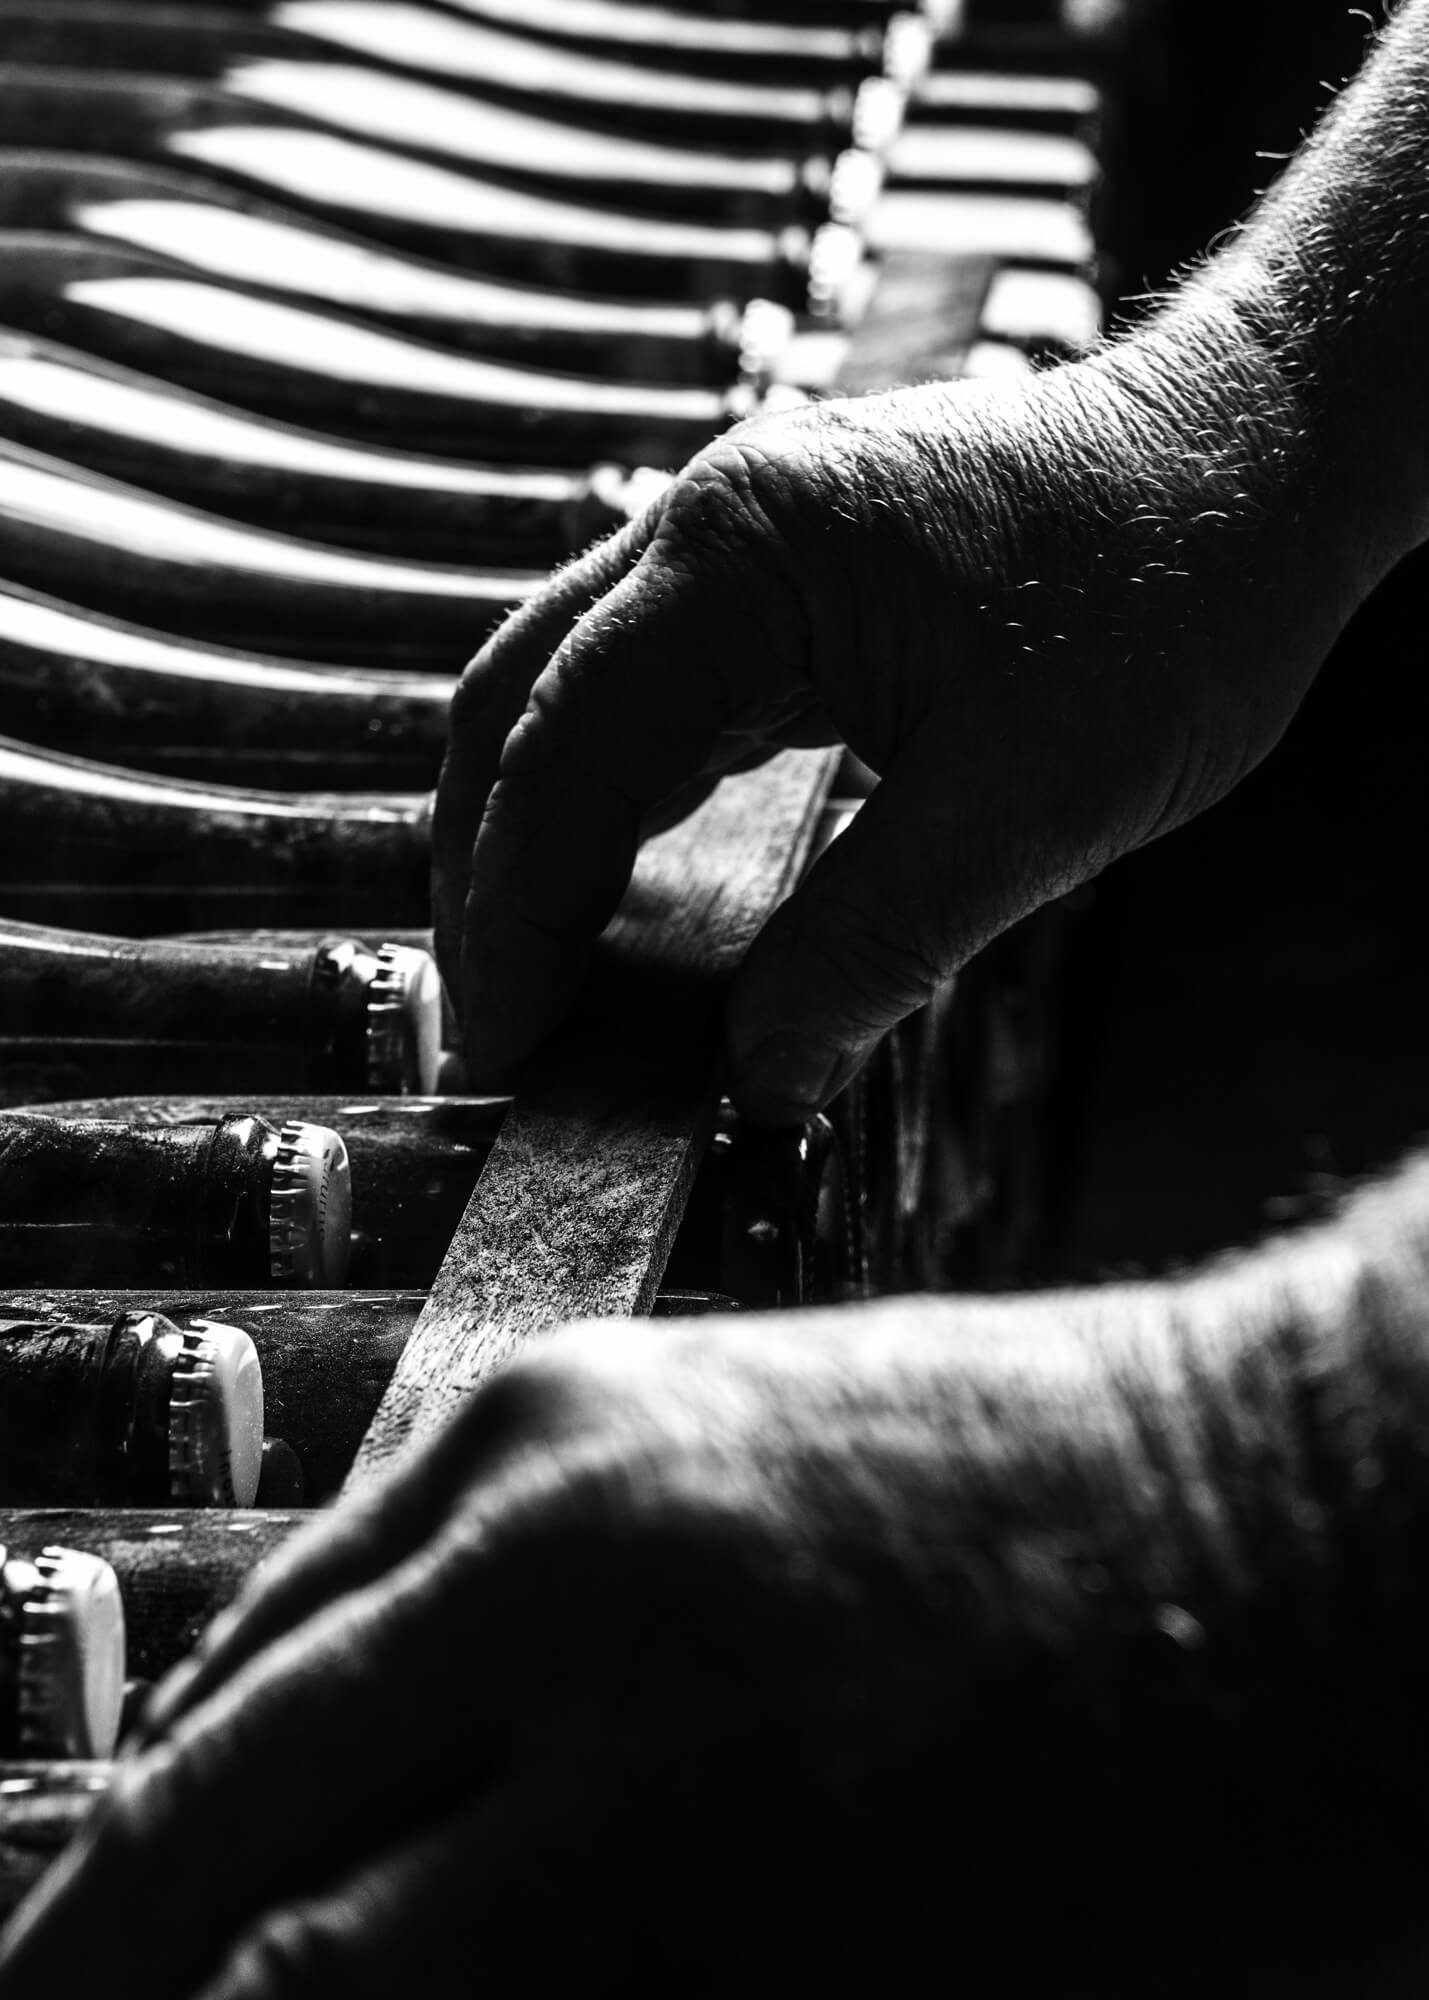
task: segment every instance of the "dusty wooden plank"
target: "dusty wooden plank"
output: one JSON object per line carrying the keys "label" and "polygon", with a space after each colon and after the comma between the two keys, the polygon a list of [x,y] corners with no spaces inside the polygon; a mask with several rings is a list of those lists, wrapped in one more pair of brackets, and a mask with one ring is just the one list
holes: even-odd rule
{"label": "dusty wooden plank", "polygon": [[832,387],[840,395],[875,393],[908,383],[956,377],[962,373],[967,352],[978,334],[986,298],[998,267],[992,257],[961,257],[918,254],[889,256],[881,263],[873,296],[857,327]]}
{"label": "dusty wooden plank", "polygon": [[579,1316],[639,1314],[651,1306],[700,1153],[716,1092],[721,994],[749,941],[802,868],[837,759],[835,752],[790,752],[752,773],[726,780],[691,819],[645,846],[623,908],[605,934],[577,1020],[557,1041],[539,1079],[518,1097],[472,1197],[421,1317],[349,1475],[347,1490],[360,1487],[408,1448],[438,1430],[460,1404],[535,1332]]}

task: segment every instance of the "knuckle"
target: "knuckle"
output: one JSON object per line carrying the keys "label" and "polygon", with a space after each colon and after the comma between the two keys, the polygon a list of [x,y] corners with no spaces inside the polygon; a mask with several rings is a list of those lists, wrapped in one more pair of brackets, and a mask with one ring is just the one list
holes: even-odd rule
{"label": "knuckle", "polygon": [[850,1027],[864,1033],[881,1032],[925,999],[948,975],[947,957],[926,936],[922,928],[872,916],[862,904],[826,899],[817,912],[817,922],[806,923],[791,943],[810,970],[809,990],[822,993]]}
{"label": "knuckle", "polygon": [[194,1773],[192,1754],[171,1740],[154,1745],[137,1762],[117,1764],[108,1794],[95,1817],[95,1831],[102,1848],[116,1858],[139,1861],[162,1846],[171,1827],[180,1822],[193,1785]]}
{"label": "knuckle", "polygon": [[266,1918],[259,1929],[245,1937],[231,1957],[222,1990],[226,2000],[287,2000],[287,1996],[305,1996],[305,2000],[342,1991],[344,1978],[350,1972],[349,1955],[330,1915],[283,1908]]}
{"label": "knuckle", "polygon": [[499,763],[499,778],[504,781],[538,772],[543,769],[553,748],[553,736],[558,744],[569,690],[565,682],[548,673],[534,686],[521,713],[514,721],[502,744]]}
{"label": "knuckle", "polygon": [[747,542],[751,534],[768,535],[781,508],[784,474],[781,458],[757,440],[723,440],[696,459],[670,496],[656,542],[667,561],[681,554],[703,557],[735,551]]}
{"label": "knuckle", "polygon": [[1176,829],[1218,801],[1239,782],[1257,760],[1251,747],[1239,733],[1218,725],[1218,719],[1207,715],[1182,744],[1153,817],[1151,837]]}
{"label": "knuckle", "polygon": [[536,1350],[527,1352],[497,1376],[482,1393],[490,1411],[505,1429],[546,1436],[588,1427],[607,1394],[630,1401],[654,1358],[654,1345],[636,1322],[598,1321],[563,1329]]}

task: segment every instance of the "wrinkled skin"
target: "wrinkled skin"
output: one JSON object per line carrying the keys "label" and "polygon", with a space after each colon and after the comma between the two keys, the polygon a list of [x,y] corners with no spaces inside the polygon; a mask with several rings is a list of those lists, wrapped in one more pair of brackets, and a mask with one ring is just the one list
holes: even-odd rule
{"label": "wrinkled skin", "polygon": [[[147,1995],[384,1996],[408,1986],[433,2000],[479,1991],[535,1993],[560,1972],[586,1992],[710,1992],[838,1966],[852,1948],[873,1968],[879,1941],[834,1924],[826,1958],[807,1939],[868,1872],[913,1863],[902,1837],[886,1857],[859,1818],[861,1788],[906,1754],[885,1740],[888,1701],[925,1713],[947,1694],[946,1632],[904,1528],[922,1512],[935,1532],[944,1386],[893,1310],[846,1328],[841,1315],[731,1325],[721,1345],[672,1327],[604,1325],[563,1334],[488,1390],[417,1465],[283,1554],[238,1616],[221,1621],[161,1698],[162,1750],[129,1767],[75,1888],[72,1856],[49,1886],[50,1918],[13,1946],[0,1983],[7,1996],[102,1990]],[[879,1500],[879,1462],[902,1458],[905,1524]],[[842,1826],[846,1852],[800,1831],[810,1813]],[[873,1399],[882,1405],[882,1438],[867,1429]],[[205,1985],[241,1938],[225,1976]]]}
{"label": "wrinkled skin", "polygon": [[[1429,1621],[1397,1579],[1422,1573],[1426,1543],[1423,1336],[1382,1350],[1347,1318],[1355,1255],[1330,1238],[1287,1250],[1267,1268],[1109,1293],[992,1301],[895,1301],[862,1310],[724,1322],[593,1324],[539,1343],[412,1463],[290,1544],[159,1695],[149,1753],[130,1760],[96,1821],[15,1923],[0,1969],[3,2000],[99,1992],[124,2000],[438,2000],[574,1990],[590,1996],[967,1995],[969,2000],[1203,2000],[1207,1992],[1296,2000],[1421,1991],[1363,1977],[1422,1949],[1422,1867],[1402,1831],[1422,1793],[1421,1699]],[[1406,1425],[1364,1431],[1335,1417],[1396,1378]],[[1340,1551],[1377,1551],[1346,1599]],[[1328,1423],[1306,1435],[1314,1382]]]}
{"label": "wrinkled skin", "polygon": [[[417,1462],[317,1524],[161,1695],[150,1749],[129,1764],[114,1804],[12,1935],[0,2000],[85,1992],[226,2000],[547,1992],[561,1975],[587,1994],[944,1990],[949,1925],[970,1992],[1003,1993],[1008,1940],[1028,1956],[1020,1994],[1113,1993],[1094,1971],[1082,1986],[1033,1964],[1063,1918],[1093,1957],[1101,1934],[1070,1907],[1096,1891],[1067,1860],[1068,1801],[1094,1791],[1140,1665],[1065,1683],[1058,1637],[1098,1604],[1032,1556],[1078,1505],[1057,1470],[1132,1444],[1097,1391],[1062,1402],[1088,1365],[1073,1347],[1043,1409],[1020,1378],[965,1368],[955,1309],[916,1301],[785,1326],[735,1320],[565,1333],[490,1389]],[[756,942],[731,998],[732,1080],[748,1109],[777,1122],[824,1100],[883,1030],[1000,925],[1218,798],[1274,742],[1373,566],[1325,525],[1295,406],[1258,349],[1220,318],[1169,319],[1094,360],[1009,389],[925,390],[753,424],[705,451],[640,523],[564,572],[473,663],[457,703],[437,822],[437,905],[447,978],[459,976],[472,1077],[504,1076],[571,1003],[588,947],[622,891],[642,826],[718,770],[787,743],[844,740],[883,775],[875,797]],[[1137,1614],[1102,1637],[1179,1655],[1134,1586]],[[986,1855],[1016,1854],[1049,1918],[1046,1936],[1021,1921],[1020,1877]],[[1140,1837],[1141,1794],[1112,1871],[1167,1852]],[[1024,1631],[1020,1585],[1045,1574],[1052,1600]],[[949,1908],[947,1885],[969,1866],[971,1901]],[[1028,1306],[1043,1352],[1058,1324]]]}
{"label": "wrinkled skin", "polygon": [[728,1019],[733,1094],[745,1111],[789,1123],[829,1100],[884,1032],[991,936],[1031,908],[1216,801],[1272,746],[1368,579],[1360,555],[1318,518],[1317,468],[1290,391],[1226,308],[1178,311],[1096,358],[1013,385],[932,386],[747,423],[700,454],[639,522],[566,569],[483,648],[459,684],[435,824],[437,944],[449,990],[460,995],[470,1081],[501,1084],[572,1005],[589,948],[627,883],[642,826],[696,794],[714,773],[787,746],[845,742],[883,778],[875,797],[755,943],[734,987]]}
{"label": "wrinkled skin", "polygon": [[[530,1353],[386,1484],[316,1523],[168,1686],[109,1812],[11,1934],[0,1999],[362,2000],[380,1994],[968,1995],[970,2000],[1298,2000],[1422,1994],[1429,1541],[1423,1165],[1408,1210],[1301,1267],[1302,1246],[1250,1277],[990,1303],[907,1301],[825,1317],[573,1330]],[[755,942],[730,999],[731,1083],[748,1110],[777,1122],[823,1101],[877,1036],[1002,924],[1219,798],[1275,741],[1350,609],[1429,524],[1429,407],[1420,355],[1429,287],[1429,0],[1403,0],[1370,64],[1244,231],[1156,320],[1087,361],[1003,390],[929,388],[750,425],[706,450],[639,523],[570,568],[493,639],[464,679],[435,826],[439,935],[475,1082],[504,1077],[571,1006],[587,951],[626,883],[640,831],[719,771],[783,743],[844,739],[883,777],[874,799]]]}

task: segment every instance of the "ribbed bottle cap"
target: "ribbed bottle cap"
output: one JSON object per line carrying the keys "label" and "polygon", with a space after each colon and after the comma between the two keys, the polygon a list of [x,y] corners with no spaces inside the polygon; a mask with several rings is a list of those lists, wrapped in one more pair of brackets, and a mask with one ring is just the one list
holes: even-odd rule
{"label": "ribbed bottle cap", "polygon": [[796,321],[788,308],[774,301],[756,298],[748,302],[744,309],[740,329],[740,364],[743,374],[763,380],[771,374],[794,334]]}
{"label": "ribbed bottle cap", "polygon": [[59,1547],[46,1547],[32,1565],[7,1564],[6,1568],[30,1570],[20,1616],[18,1674],[18,1745],[23,1758],[106,1758],[112,1753],[119,1733],[125,1682],[125,1632],[123,1608],[117,1577],[109,1564],[96,1556]]}
{"label": "ribbed bottle cap", "polygon": [[313,1124],[291,1120],[282,1127],[273,1165],[269,1209],[270,1274],[278,1284],[308,1287],[342,1287],[350,1251],[351,1195],[348,1155],[342,1138],[332,1130]]}
{"label": "ribbed bottle cap", "polygon": [[905,11],[892,14],[886,26],[883,59],[884,74],[905,92],[911,90],[926,73],[930,65],[935,39],[932,27],[927,18],[915,12]]}
{"label": "ribbed bottle cap", "polygon": [[952,40],[962,36],[965,31],[966,0],[922,0],[922,12],[930,27],[930,32],[935,40],[942,39]]}
{"label": "ribbed bottle cap", "polygon": [[863,259],[863,244],[859,232],[844,224],[829,221],[815,233],[809,264],[808,299],[810,311],[823,318],[838,318],[847,323],[857,316],[849,303]]}
{"label": "ribbed bottle cap", "polygon": [[261,1368],[253,1342],[243,1330],[201,1319],[183,1333],[183,1348],[174,1363],[170,1385],[168,1441],[170,1498],[176,1505],[252,1506],[258,1487],[262,1454],[264,1402]]}
{"label": "ribbed bottle cap", "polygon": [[875,154],[852,147],[839,155],[833,167],[829,207],[833,221],[852,227],[860,227],[872,212],[882,191],[883,173],[881,162]]}
{"label": "ribbed bottle cap", "polygon": [[851,136],[855,147],[876,154],[886,151],[901,128],[905,100],[903,91],[890,76],[864,78],[856,93]]}
{"label": "ribbed bottle cap", "polygon": [[370,1090],[390,1094],[432,1094],[441,1057],[441,985],[435,962],[425,950],[386,943],[380,947],[376,972],[369,983],[366,1014],[367,1084]]}

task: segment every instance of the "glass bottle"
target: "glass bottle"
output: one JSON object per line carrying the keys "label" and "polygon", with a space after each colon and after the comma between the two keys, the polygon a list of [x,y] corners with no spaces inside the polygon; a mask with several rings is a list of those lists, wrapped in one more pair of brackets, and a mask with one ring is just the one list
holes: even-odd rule
{"label": "glass bottle", "polygon": [[140,1311],[84,1323],[43,1319],[0,1320],[0,1504],[12,1506],[251,1506],[258,1488],[263,1440],[263,1381],[257,1351],[245,1331],[204,1318],[181,1329],[160,1313]]}
{"label": "glass bottle", "polygon": [[[853,1229],[840,1147],[828,1120],[820,1117],[789,1133],[760,1132],[725,1107],[696,1180],[666,1275],[671,1289],[725,1293],[747,1307],[810,1303],[847,1296],[852,1288]],[[434,1279],[511,1103],[509,1097],[341,1098],[326,1096],[266,1101],[271,1116],[318,1122],[339,1134],[351,1163],[353,1237],[350,1282],[357,1285],[423,1289]],[[212,1097],[82,1100],[57,1107],[66,1114],[172,1129],[171,1121],[219,1120],[240,1108],[235,1100]]]}
{"label": "glass bottle", "polygon": [[126,935],[267,923],[379,930],[422,923],[430,910],[430,801],[426,794],[270,792],[145,775],[0,738],[0,911],[23,920]]}
{"label": "glass bottle", "polygon": [[400,1094],[433,1090],[440,1061],[441,993],[435,966],[425,951],[386,942],[372,949],[354,939],[331,937],[306,946],[137,940],[53,929],[0,918],[0,1088],[11,1103],[100,1094],[112,1089],[161,1091],[206,1086],[232,1091],[353,1090]]}
{"label": "glass bottle", "polygon": [[32,1558],[0,1546],[0,1758],[72,1759],[107,1758],[118,1736],[125,1681],[125,1622],[117,1577],[112,1567],[98,1556],[48,1544]]}
{"label": "glass bottle", "polygon": [[[213,1322],[241,1329],[253,1342],[262,1371],[265,1422],[283,1436],[265,1438],[263,1464],[253,1505],[265,1508],[322,1504],[336,1496],[427,1300],[425,1291],[370,1288],[292,1292],[253,1290],[132,1291],[12,1289],[0,1292],[0,1321],[43,1321],[85,1325],[112,1324],[118,1317],[162,1313],[173,1326],[201,1332]],[[737,1299],[705,1290],[665,1289],[652,1310],[656,1319],[739,1310]],[[293,1473],[292,1459],[301,1467],[300,1483]]]}
{"label": "glass bottle", "polygon": [[205,1122],[154,1127],[33,1112],[0,1112],[0,1282],[7,1284],[87,1283],[117,1286],[203,1284],[310,1286],[343,1282],[349,1253],[351,1198],[347,1152],[336,1133],[304,1121],[275,1122],[246,1111]]}

